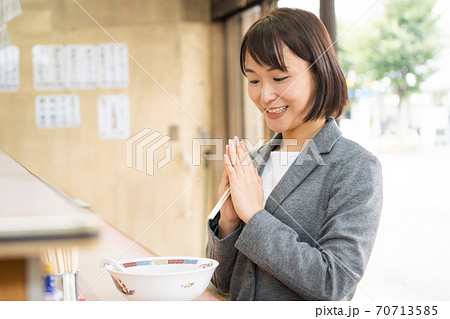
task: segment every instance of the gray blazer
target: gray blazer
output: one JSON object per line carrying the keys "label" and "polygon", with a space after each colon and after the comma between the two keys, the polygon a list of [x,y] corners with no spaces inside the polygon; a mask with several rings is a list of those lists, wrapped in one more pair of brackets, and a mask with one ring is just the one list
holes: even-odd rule
{"label": "gray blazer", "polygon": [[[208,224],[208,241],[206,249],[207,257],[218,260],[220,264],[213,275],[212,282],[221,292],[230,295],[231,300],[351,300],[366,268],[376,235],[382,206],[382,177],[380,164],[375,156],[357,144],[343,137],[335,121],[332,117],[301,153],[272,191],[264,208],[255,214],[246,224],[242,222],[236,231],[221,240],[216,236],[220,214]],[[279,132],[266,144],[251,152],[253,162],[261,176],[266,161],[282,136]]]}

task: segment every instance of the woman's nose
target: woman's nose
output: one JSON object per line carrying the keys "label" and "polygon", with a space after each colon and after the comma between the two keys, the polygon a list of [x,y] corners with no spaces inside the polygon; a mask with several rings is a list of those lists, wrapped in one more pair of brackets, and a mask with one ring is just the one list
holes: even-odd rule
{"label": "woman's nose", "polygon": [[266,106],[269,107],[271,103],[272,103],[276,100],[277,96],[277,95],[273,87],[269,85],[265,85],[262,87],[261,94],[261,103]]}

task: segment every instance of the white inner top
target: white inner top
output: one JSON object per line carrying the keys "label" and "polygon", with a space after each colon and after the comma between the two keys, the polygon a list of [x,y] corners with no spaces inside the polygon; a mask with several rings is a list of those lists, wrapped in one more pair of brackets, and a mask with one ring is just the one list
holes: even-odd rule
{"label": "white inner top", "polygon": [[293,163],[301,152],[272,151],[267,163],[264,169],[261,177],[263,181],[264,196],[263,203],[263,207],[265,207],[266,202],[270,194],[274,188],[278,183],[284,175],[288,169]]}

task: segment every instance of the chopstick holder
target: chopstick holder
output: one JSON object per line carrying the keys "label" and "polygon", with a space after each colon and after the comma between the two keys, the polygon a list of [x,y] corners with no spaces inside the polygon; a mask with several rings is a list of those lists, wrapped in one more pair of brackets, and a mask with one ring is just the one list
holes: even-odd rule
{"label": "chopstick holder", "polygon": [[230,188],[227,188],[225,192],[217,203],[214,207],[211,212],[208,216],[208,219],[214,219],[224,203],[228,198],[230,196],[231,192]]}

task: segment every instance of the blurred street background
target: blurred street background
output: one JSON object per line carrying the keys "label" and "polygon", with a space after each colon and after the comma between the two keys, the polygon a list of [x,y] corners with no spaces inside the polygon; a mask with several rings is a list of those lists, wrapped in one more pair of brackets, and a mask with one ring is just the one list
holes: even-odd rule
{"label": "blurred street background", "polygon": [[[377,240],[365,275],[354,297],[355,301],[408,300],[450,300],[450,232],[448,228],[450,224],[450,78],[450,5],[447,1],[419,0],[379,1],[368,0],[358,1],[357,9],[352,0],[335,0],[338,57],[347,79],[351,99],[349,108],[340,121],[341,128],[345,136],[356,141],[376,154],[382,163],[384,180],[384,205]],[[280,1],[278,6],[299,7],[319,14],[319,1]]]}

